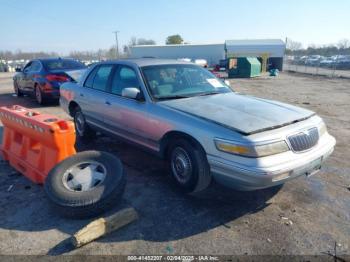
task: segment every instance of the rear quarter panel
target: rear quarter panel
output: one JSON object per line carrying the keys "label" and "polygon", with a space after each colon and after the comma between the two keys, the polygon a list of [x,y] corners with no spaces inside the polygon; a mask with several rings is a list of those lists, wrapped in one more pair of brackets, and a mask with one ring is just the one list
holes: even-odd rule
{"label": "rear quarter panel", "polygon": [[79,88],[77,84],[78,83],[71,82],[67,82],[63,84],[62,84],[60,88],[60,105],[63,110],[68,114],[70,114],[69,109],[69,105],[71,101],[76,101],[78,104],[77,97],[77,89]]}
{"label": "rear quarter panel", "polygon": [[[69,106],[70,102],[74,101],[78,104],[80,103],[78,93],[81,89],[86,78],[86,77],[89,73],[94,67],[92,67],[88,69],[84,69],[82,74],[77,78],[79,78],[77,82],[67,82],[63,83],[60,87],[60,104],[62,109],[68,114],[70,114],[69,110]],[[80,70],[75,70],[78,71]]]}

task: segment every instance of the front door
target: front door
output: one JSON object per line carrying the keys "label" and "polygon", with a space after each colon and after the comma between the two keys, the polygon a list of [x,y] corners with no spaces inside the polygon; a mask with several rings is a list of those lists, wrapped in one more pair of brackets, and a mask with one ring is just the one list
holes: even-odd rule
{"label": "front door", "polygon": [[143,145],[152,149],[154,149],[156,143],[149,138],[147,130],[149,126],[148,110],[148,105],[145,101],[141,101],[134,99],[127,98],[122,96],[122,92],[124,88],[137,88],[141,90],[140,80],[137,75],[134,69],[125,65],[119,65],[115,70],[112,78],[110,91],[111,95],[107,98],[106,102],[108,105],[108,109],[105,113],[105,126],[112,132],[127,139]]}
{"label": "front door", "polygon": [[39,72],[41,68],[41,66],[39,62],[37,61],[33,61],[27,73],[26,72],[25,81],[25,85],[27,90],[31,92],[32,92],[36,91],[34,89],[35,82],[34,79]]}
{"label": "front door", "polygon": [[19,80],[18,83],[20,87],[22,90],[27,92],[31,90],[28,87],[28,75],[29,77],[31,67],[33,62],[31,60],[30,62],[26,64],[19,76]]}

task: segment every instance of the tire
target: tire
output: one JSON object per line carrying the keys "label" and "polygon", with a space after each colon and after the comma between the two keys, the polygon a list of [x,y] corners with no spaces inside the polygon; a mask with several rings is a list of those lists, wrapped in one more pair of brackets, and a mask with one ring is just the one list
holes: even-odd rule
{"label": "tire", "polygon": [[16,81],[14,81],[14,91],[17,96],[18,97],[22,97],[23,95],[23,94],[20,90]]}
{"label": "tire", "polygon": [[95,131],[89,127],[89,126],[86,122],[85,117],[79,106],[77,107],[76,107],[73,114],[75,127],[76,133],[77,138],[81,139],[84,142],[89,142],[89,140],[94,139],[96,136],[96,131]]}
{"label": "tire", "polygon": [[[121,200],[126,184],[126,175],[121,162],[118,158],[109,153],[98,151],[86,151],[77,154],[64,160],[52,169],[47,177],[44,185],[46,194],[54,209],[60,216],[76,219],[82,219],[94,217],[110,209]],[[78,170],[77,165],[86,165],[86,163],[93,163],[93,165],[101,165],[97,168],[102,168],[99,172],[99,174],[105,173],[104,179],[101,178],[95,185],[91,183],[96,183],[93,179],[88,183],[81,184],[79,189],[78,176],[75,176],[74,179],[69,180],[69,175],[74,173],[79,174],[79,172],[73,170]],[[80,178],[85,177],[91,173],[80,173]],[[91,188],[83,188],[91,186]]]}
{"label": "tire", "polygon": [[44,98],[41,90],[39,86],[37,85],[35,85],[34,92],[35,98],[36,100],[39,105],[44,105],[46,103],[46,99]]}
{"label": "tire", "polygon": [[211,183],[211,179],[210,168],[204,150],[198,144],[192,143],[185,139],[179,139],[172,142],[170,146],[168,152],[168,165],[170,173],[172,177],[175,182],[181,189],[187,193],[196,193],[202,191],[208,187]]}

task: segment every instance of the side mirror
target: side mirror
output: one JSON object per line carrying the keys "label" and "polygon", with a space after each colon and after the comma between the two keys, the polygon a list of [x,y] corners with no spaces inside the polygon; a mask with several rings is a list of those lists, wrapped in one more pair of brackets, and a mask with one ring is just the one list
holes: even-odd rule
{"label": "side mirror", "polygon": [[124,88],[122,91],[122,96],[125,97],[141,101],[143,100],[143,96],[139,88],[131,87],[127,88]]}
{"label": "side mirror", "polygon": [[22,72],[22,69],[20,67],[16,67],[15,70],[17,72]]}

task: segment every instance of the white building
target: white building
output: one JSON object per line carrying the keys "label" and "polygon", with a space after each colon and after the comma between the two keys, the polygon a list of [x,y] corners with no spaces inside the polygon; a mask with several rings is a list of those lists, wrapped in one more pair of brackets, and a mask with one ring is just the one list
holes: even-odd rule
{"label": "white building", "polygon": [[213,65],[218,63],[220,59],[225,59],[225,44],[184,44],[182,45],[149,45],[135,46],[131,48],[131,58],[141,58],[145,57],[164,58],[173,59],[190,58],[191,60],[198,59],[204,59],[208,61],[208,65]]}
{"label": "white building", "polygon": [[273,68],[278,68],[276,69],[282,70],[283,66],[283,59],[286,47],[285,42],[280,39],[256,39],[252,40],[226,40],[225,45],[226,57],[256,57],[260,59],[264,64],[264,62],[268,64]]}
{"label": "white building", "polygon": [[255,40],[226,40],[225,45],[226,51],[228,56],[233,56],[238,57],[236,56],[249,57],[247,56],[256,57],[260,57],[264,55],[268,55],[270,57],[283,57],[286,47],[284,41],[277,39],[257,39]]}
{"label": "white building", "polygon": [[258,57],[262,62],[280,70],[282,70],[284,52],[286,47],[284,42],[279,39],[255,39],[253,40],[227,40],[222,44],[192,44],[170,45],[149,45],[135,46],[131,48],[131,58],[138,58],[147,57],[176,59],[189,58],[192,60],[197,59],[203,59],[207,60],[209,66],[219,64],[220,59],[225,59],[231,57]]}

